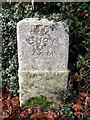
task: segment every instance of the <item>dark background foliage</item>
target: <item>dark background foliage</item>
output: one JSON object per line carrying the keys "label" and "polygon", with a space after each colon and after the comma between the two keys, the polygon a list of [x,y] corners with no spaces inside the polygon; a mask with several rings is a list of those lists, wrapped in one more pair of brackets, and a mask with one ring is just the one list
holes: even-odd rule
{"label": "dark background foliage", "polygon": [[[90,83],[89,78],[90,67],[89,48],[89,44],[90,34],[89,30],[90,28],[90,24],[89,22],[90,18],[89,14],[90,8],[88,3],[77,3],[79,2],[71,3],[46,3],[35,3],[34,8],[33,10],[32,7],[31,3],[27,3],[23,2],[25,3],[3,3],[2,8],[2,66],[3,70],[2,77],[2,87],[4,88],[8,88],[14,95],[18,94],[18,88],[19,90],[18,81],[18,56],[17,41],[16,26],[19,21],[25,18],[35,17],[42,18],[46,18],[50,20],[58,21],[62,21],[61,20],[67,23],[69,27],[70,33],[69,31],[70,41],[69,49],[70,47],[69,54],[69,63],[68,67],[70,71],[70,79],[74,78],[74,80],[71,80],[73,84],[73,89],[79,91],[80,85],[82,87],[86,85],[86,86]],[[85,92],[89,92],[88,90],[89,86],[88,86]],[[79,77],[79,80],[76,78]],[[85,75],[84,76],[84,77],[81,76]]]}

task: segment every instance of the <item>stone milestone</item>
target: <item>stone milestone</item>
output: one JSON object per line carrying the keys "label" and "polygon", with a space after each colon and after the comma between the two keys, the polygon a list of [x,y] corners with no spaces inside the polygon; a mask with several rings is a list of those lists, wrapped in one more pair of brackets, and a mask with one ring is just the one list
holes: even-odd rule
{"label": "stone milestone", "polygon": [[63,95],[66,94],[67,89],[68,69],[67,70],[68,62],[68,57],[69,43],[68,26],[63,22],[58,22],[48,21],[47,19],[43,19],[39,20],[38,18],[26,18],[17,23],[17,34],[18,50],[19,70],[19,76],[20,96],[20,101],[21,105],[25,103],[25,101],[31,98],[32,97],[37,97],[42,96],[40,95],[46,96],[49,101],[58,102]]}

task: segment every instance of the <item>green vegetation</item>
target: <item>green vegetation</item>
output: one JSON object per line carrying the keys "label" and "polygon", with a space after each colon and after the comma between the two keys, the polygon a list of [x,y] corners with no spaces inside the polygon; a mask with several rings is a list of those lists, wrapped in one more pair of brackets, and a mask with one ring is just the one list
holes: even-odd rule
{"label": "green vegetation", "polygon": [[[18,95],[19,88],[18,81],[18,56],[16,28],[17,22],[25,18],[38,17],[39,19],[43,18],[47,18],[49,20],[59,21],[63,21],[68,24],[69,28],[70,43],[69,46],[69,64],[68,66],[70,71],[69,88],[71,92],[70,96],[67,98],[63,98],[64,102],[64,104],[59,106],[54,103],[48,102],[44,96],[33,98],[27,101],[26,102],[24,107],[29,107],[32,112],[31,114],[29,110],[29,113],[33,119],[35,117],[41,117],[46,115],[47,114],[39,111],[41,110],[44,111],[48,111],[48,114],[53,115],[55,119],[56,115],[58,120],[59,119],[66,120],[64,119],[80,120],[84,119],[86,120],[90,120],[90,93],[90,88],[89,90],[90,84],[90,75],[89,77],[90,71],[90,42],[89,44],[90,36],[90,22],[89,24],[90,18],[89,12],[90,10],[89,5],[88,3],[80,2],[82,3],[77,2],[58,3],[39,3],[35,3],[34,9],[32,9],[32,7],[31,3],[14,3],[14,2],[10,4],[8,3],[2,3],[2,66],[3,70],[2,77],[2,87],[7,90],[5,94],[5,101],[4,98],[2,103],[5,107],[4,109],[3,107],[4,113],[6,108],[6,115],[3,116],[9,120],[9,117],[13,117],[13,113],[15,114],[14,119],[17,114],[16,110],[17,108],[18,113],[20,108],[18,104],[19,104],[19,100],[17,100],[17,97],[9,99],[12,94],[15,96]],[[14,101],[16,103],[9,108],[5,105]],[[30,119],[26,113],[29,109],[25,109],[27,110],[21,114],[25,117],[24,113],[26,114],[26,119]],[[7,110],[11,110],[12,112],[7,117]],[[12,108],[15,108],[15,111],[13,112]],[[51,26],[53,31],[54,27],[55,26]],[[76,94],[77,92],[78,96],[76,98]],[[17,104],[17,107],[13,106]],[[73,86],[70,88],[71,84]],[[8,102],[4,104],[7,100]],[[81,104],[78,104],[78,100],[79,102]],[[45,48],[46,44],[44,44]],[[10,93],[8,93],[9,89]],[[49,118],[50,116],[46,117]],[[52,110],[53,108],[54,112]],[[19,117],[18,120],[20,119]],[[40,116],[39,115],[40,112]]]}
{"label": "green vegetation", "polygon": [[[2,8],[2,65],[3,71],[2,76],[3,80],[2,84],[3,88],[8,88],[12,94],[17,95],[18,93],[19,86],[18,85],[18,54],[16,32],[16,26],[19,21],[25,18],[35,17],[42,18],[46,18],[50,20],[58,21],[62,21],[61,20],[67,23],[69,27],[70,44],[69,59],[69,64],[68,66],[70,71],[70,77],[71,79],[75,78],[76,80],[74,80],[73,85],[73,90],[75,90],[79,92],[79,90],[83,91],[83,86],[85,86],[89,85],[90,82],[89,77],[90,66],[89,47],[89,43],[90,35],[89,28],[90,30],[89,23],[90,18],[89,13],[89,4],[87,3],[72,3],[51,3],[47,2],[49,3],[35,3],[34,10],[32,8],[31,3],[10,3],[12,4],[7,3],[3,3]],[[89,90],[84,88],[85,90],[85,92],[90,92]],[[80,78],[77,83],[77,77],[78,75]],[[84,75],[85,73],[85,77],[81,78],[82,74]],[[78,83],[78,88],[77,86]]]}
{"label": "green vegetation", "polygon": [[51,103],[47,101],[46,98],[47,97],[41,96],[40,97],[36,97],[29,99],[31,100],[26,101],[24,105],[21,106],[23,107],[27,106],[30,107],[28,106],[33,107],[38,107],[43,110],[44,109],[48,108],[50,104]]}

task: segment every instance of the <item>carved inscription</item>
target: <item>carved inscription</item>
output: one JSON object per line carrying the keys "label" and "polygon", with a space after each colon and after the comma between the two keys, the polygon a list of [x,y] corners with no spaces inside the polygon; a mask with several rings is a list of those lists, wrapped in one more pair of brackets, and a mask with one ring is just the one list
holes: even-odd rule
{"label": "carved inscription", "polygon": [[26,40],[30,46],[30,48],[32,52],[33,55],[36,51],[38,55],[39,54],[40,54],[42,49],[47,45],[47,42],[51,40],[50,35],[50,31],[51,29],[47,26],[43,26],[43,29],[42,26],[38,25],[30,27],[29,34],[29,35],[26,39]]}
{"label": "carved inscription", "polygon": [[47,19],[43,19],[39,20],[38,18],[26,18],[18,23],[17,26],[17,34],[18,48],[19,72],[19,76],[20,96],[20,104],[22,105],[24,104],[26,100],[28,100],[33,97],[37,97],[42,95],[48,97],[46,98],[52,102],[61,102],[60,99],[64,94],[65,92],[67,95],[66,88],[67,88],[68,72],[67,68],[68,64],[68,54],[69,40],[69,36],[67,32],[65,31],[66,29],[62,22],[60,20],[59,22],[49,21]]}

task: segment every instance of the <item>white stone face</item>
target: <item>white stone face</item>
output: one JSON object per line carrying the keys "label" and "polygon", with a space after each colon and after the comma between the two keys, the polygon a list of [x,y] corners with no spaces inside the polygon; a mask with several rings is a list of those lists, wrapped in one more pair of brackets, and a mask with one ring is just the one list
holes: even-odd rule
{"label": "white stone face", "polygon": [[49,99],[55,101],[59,101],[59,98],[62,93],[61,91],[66,92],[68,73],[67,67],[68,65],[68,52],[69,40],[69,36],[67,32],[68,30],[68,28],[65,23],[61,22],[58,22],[56,23],[52,21],[48,21],[47,19],[43,19],[39,20],[35,18],[28,18],[18,22],[17,27],[17,33],[18,49],[19,69],[19,75],[20,95],[20,100],[21,104],[22,104],[31,97],[34,97],[42,95],[46,96]]}

